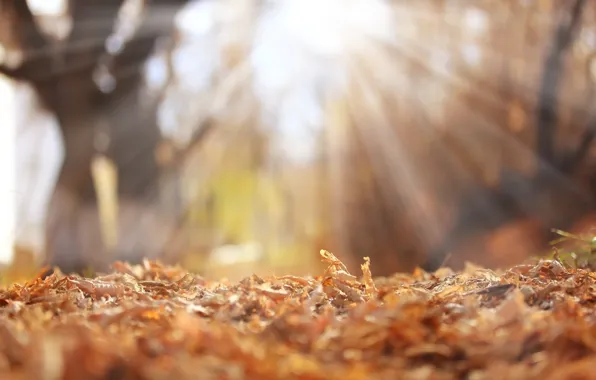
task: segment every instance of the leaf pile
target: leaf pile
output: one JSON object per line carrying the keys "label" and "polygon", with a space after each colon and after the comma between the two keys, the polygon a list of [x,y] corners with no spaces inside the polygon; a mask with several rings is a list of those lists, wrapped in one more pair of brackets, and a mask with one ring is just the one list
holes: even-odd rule
{"label": "leaf pile", "polygon": [[432,274],[417,270],[414,274],[372,279],[368,258],[362,266],[362,277],[356,277],[331,253],[322,250],[321,258],[329,266],[321,277],[288,276],[264,278],[253,276],[238,283],[208,281],[177,268],[148,261],[138,267],[116,262],[113,273],[90,279],[57,273],[0,291],[0,372],[2,379],[317,379],[584,379],[595,378],[596,354],[596,273],[567,267],[555,260],[546,260],[497,272],[472,266],[459,273],[444,268]]}

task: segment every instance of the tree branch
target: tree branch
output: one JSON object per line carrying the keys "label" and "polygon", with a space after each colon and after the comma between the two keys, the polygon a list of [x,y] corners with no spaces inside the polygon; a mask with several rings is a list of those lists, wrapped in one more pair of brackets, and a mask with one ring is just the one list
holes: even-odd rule
{"label": "tree branch", "polygon": [[[16,48],[22,50],[25,56],[25,61],[17,67],[12,68],[0,63],[0,73],[11,78],[18,80],[27,80],[29,73],[44,69],[38,59],[32,58],[35,52],[44,51],[48,48],[48,43],[38,29],[35,23],[34,17],[26,1],[4,0],[0,0],[0,41],[8,46],[12,45]],[[5,40],[13,38],[11,42]]]}
{"label": "tree branch", "polygon": [[576,0],[572,7],[571,11],[563,16],[555,32],[552,47],[545,60],[540,88],[538,96],[537,119],[538,143],[538,156],[548,164],[557,164],[554,149],[554,140],[555,130],[558,120],[557,105],[559,88],[564,66],[563,61],[564,55],[570,46],[579,28],[581,16],[586,3],[586,0]]}

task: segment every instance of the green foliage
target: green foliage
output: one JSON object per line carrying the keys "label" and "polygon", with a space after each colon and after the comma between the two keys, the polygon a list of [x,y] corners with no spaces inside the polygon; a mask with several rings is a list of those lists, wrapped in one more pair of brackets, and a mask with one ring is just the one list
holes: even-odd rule
{"label": "green foliage", "polygon": [[[592,270],[596,268],[596,237],[592,236],[572,234],[567,232],[556,229],[552,231],[561,237],[552,241],[551,244],[553,251],[550,256],[550,257],[559,261],[568,267],[577,268],[584,268]],[[564,248],[559,248],[562,244]]]}

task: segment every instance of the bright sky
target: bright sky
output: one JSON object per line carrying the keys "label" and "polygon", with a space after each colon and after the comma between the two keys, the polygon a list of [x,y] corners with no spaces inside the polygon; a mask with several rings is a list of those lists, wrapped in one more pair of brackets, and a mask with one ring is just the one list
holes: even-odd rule
{"label": "bright sky", "polygon": [[0,75],[0,176],[2,180],[0,190],[0,263],[10,262],[12,255],[12,247],[15,242],[23,243],[36,250],[43,248],[44,224],[47,206],[63,155],[63,150],[58,125],[54,117],[46,112],[41,112],[36,106],[36,97],[32,88],[25,85],[17,86],[11,81]]}
{"label": "bright sky", "polygon": [[67,0],[26,0],[29,6],[33,13],[40,15],[59,15],[67,11]]}
{"label": "bright sky", "polygon": [[16,200],[15,193],[16,189],[15,172],[16,167],[15,162],[16,120],[15,113],[16,107],[13,87],[9,81],[0,75],[0,103],[3,109],[0,109],[0,115],[2,115],[0,133],[0,176],[2,185],[0,191],[0,263],[7,263],[11,261],[13,252],[13,233],[15,224],[16,208]]}

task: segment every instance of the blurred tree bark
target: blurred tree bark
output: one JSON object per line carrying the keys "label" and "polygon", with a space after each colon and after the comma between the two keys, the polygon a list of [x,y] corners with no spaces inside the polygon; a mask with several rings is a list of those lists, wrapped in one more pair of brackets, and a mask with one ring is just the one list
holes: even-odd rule
{"label": "blurred tree bark", "polygon": [[77,271],[94,264],[99,269],[105,269],[105,264],[98,260],[104,254],[100,238],[96,199],[91,172],[91,162],[97,152],[96,139],[98,132],[106,133],[110,143],[106,153],[118,167],[119,198],[143,203],[154,201],[158,191],[157,182],[159,170],[155,160],[155,148],[160,136],[156,120],[156,103],[146,101],[141,92],[142,64],[152,52],[157,38],[170,34],[176,12],[187,1],[175,0],[156,0],[147,2],[141,25],[119,53],[111,58],[110,74],[115,81],[115,88],[103,91],[97,83],[96,71],[103,60],[110,58],[106,53],[106,40],[112,34],[117,16],[125,0],[72,0],[68,2],[72,26],[71,32],[65,40],[53,41],[42,34],[36,25],[34,16],[25,1],[0,0],[0,43],[23,51],[23,62],[17,65],[0,64],[0,72],[16,80],[28,82],[34,87],[45,107],[55,114],[61,129],[65,150],[65,157],[50,204],[46,229],[46,253],[48,264],[57,265],[66,271]]}

